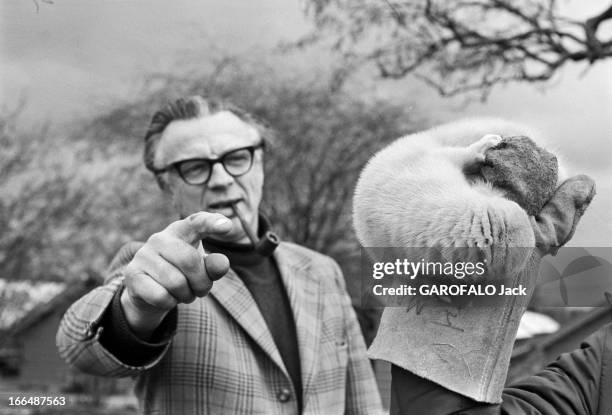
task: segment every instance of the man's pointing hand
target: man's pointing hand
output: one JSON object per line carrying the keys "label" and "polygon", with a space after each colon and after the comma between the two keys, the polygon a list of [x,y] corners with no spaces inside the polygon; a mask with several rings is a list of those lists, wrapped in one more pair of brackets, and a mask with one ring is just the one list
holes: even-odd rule
{"label": "man's pointing hand", "polygon": [[206,296],[212,287],[213,282],[226,274],[229,269],[229,262],[226,256],[219,254],[205,254],[200,241],[207,236],[222,235],[232,230],[232,222],[223,215],[204,212],[199,212],[184,219],[173,222],[162,231],[152,235],[138,251],[125,270],[125,288],[121,297],[121,303],[128,323],[135,333],[143,337],[148,337],[161,322],[167,313],[179,303],[191,303],[198,297]]}

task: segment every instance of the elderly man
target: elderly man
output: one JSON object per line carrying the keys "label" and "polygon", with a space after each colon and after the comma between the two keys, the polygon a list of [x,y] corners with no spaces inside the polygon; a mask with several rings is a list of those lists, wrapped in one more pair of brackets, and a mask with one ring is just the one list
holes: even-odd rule
{"label": "elderly man", "polygon": [[266,414],[371,414],[381,412],[380,398],[362,338],[338,265],[330,258],[294,244],[283,242],[275,250],[255,249],[254,241],[265,234],[270,225],[258,212],[264,179],[263,165],[266,130],[253,116],[228,103],[195,96],[169,104],[154,115],[145,139],[145,162],[181,217],[144,242],[127,244],[112,262],[106,284],[78,300],[65,314],[56,337],[60,353],[69,363],[88,373],[106,376],[137,376],[136,392],[143,412],[161,414],[255,413]]}

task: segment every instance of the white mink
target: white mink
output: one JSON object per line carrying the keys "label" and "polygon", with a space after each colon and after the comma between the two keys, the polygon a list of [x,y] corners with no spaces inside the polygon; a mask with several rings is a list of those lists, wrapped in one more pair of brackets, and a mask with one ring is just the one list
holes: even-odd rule
{"label": "white mink", "polygon": [[469,181],[463,171],[484,161],[484,152],[498,143],[502,136],[524,135],[530,137],[539,145],[543,145],[540,135],[525,126],[496,118],[477,118],[451,123],[399,138],[374,156],[367,164],[361,174],[356,187],[353,204],[353,217],[355,230],[362,245],[366,247],[489,247],[494,244],[508,246],[533,247],[535,242],[527,213],[516,203],[503,197],[501,192],[482,181]]}

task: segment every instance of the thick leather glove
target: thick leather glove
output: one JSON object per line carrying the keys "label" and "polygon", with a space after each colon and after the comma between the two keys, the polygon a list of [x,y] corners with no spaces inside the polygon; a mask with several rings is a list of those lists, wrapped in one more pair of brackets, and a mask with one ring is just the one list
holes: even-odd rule
{"label": "thick leather glove", "polygon": [[[523,269],[518,272],[500,269],[496,272],[508,271],[507,275],[500,275],[505,284],[516,286],[521,284],[527,288],[528,294],[524,296],[499,296],[482,304],[472,302],[466,306],[458,307],[450,303],[441,302],[435,306],[425,307],[389,307],[384,310],[377,335],[369,351],[369,358],[386,360],[402,368],[460,394],[481,402],[500,403],[514,340],[520,319],[527,306],[536,280],[541,257],[548,253],[553,253],[571,238],[580,219],[595,194],[595,183],[587,176],[581,175],[570,178],[560,185],[538,214],[529,218],[535,236],[536,246],[528,252]],[[495,246],[494,250],[498,256],[525,255],[525,251],[514,250],[510,247]]]}
{"label": "thick leather glove", "polygon": [[591,202],[596,193],[595,183],[588,175],[577,175],[563,182],[557,189],[554,194],[537,216],[530,218],[536,241],[536,246],[543,254],[550,253],[555,254],[558,248],[566,244],[574,234],[577,224]]}
{"label": "thick leather glove", "polygon": [[556,190],[559,170],[556,156],[545,149],[536,145],[530,138],[521,136],[505,137],[499,145],[487,151],[484,165],[480,168],[480,176],[496,188],[503,191],[506,198],[517,203],[530,215],[537,215]]}

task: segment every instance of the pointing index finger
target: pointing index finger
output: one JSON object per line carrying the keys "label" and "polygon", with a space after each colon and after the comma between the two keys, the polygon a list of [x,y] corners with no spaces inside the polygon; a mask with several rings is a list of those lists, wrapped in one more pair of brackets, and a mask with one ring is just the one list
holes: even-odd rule
{"label": "pointing index finger", "polygon": [[229,232],[232,228],[232,222],[226,217],[220,214],[201,211],[191,215],[181,220],[176,221],[170,224],[166,229],[173,235],[180,239],[185,241],[190,244],[194,244],[208,235],[215,234],[223,234]]}

